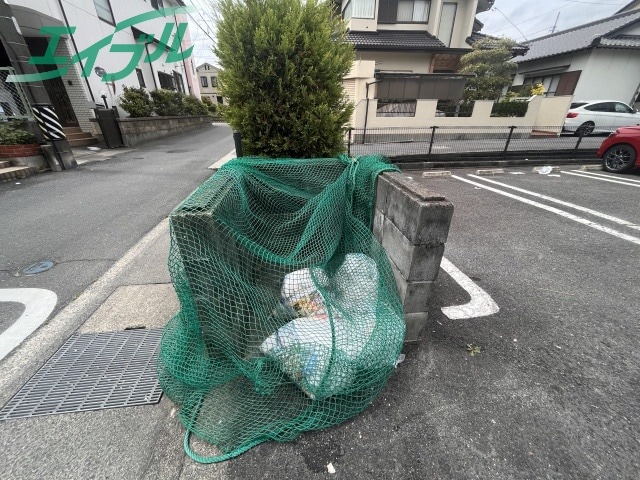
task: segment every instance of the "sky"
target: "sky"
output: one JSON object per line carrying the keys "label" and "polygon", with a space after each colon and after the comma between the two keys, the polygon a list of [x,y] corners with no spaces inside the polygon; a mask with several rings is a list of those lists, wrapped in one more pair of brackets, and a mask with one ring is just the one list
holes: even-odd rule
{"label": "sky", "polygon": [[[613,15],[631,0],[547,0],[543,2],[538,0],[496,0],[492,10],[479,14],[477,18],[485,24],[482,33],[497,36],[505,36],[522,43],[551,33],[554,26],[556,32]],[[194,46],[194,53],[196,66],[206,62],[217,65],[217,61],[212,49],[215,38],[215,27],[212,8],[210,4],[211,0],[185,0],[185,4],[195,6],[198,11],[191,14],[189,19],[191,36]]]}
{"label": "sky", "polygon": [[629,0],[606,0],[602,1],[590,0],[547,0],[543,2],[534,0],[496,0],[492,9],[476,16],[485,25],[481,32],[490,35],[507,37],[522,43],[551,33],[557,19],[556,32],[611,16],[631,1]]}

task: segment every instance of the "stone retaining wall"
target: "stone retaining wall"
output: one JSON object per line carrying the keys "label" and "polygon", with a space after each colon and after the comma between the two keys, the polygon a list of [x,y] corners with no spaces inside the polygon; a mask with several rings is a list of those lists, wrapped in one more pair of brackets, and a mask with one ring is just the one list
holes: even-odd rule
{"label": "stone retaining wall", "polygon": [[120,129],[125,147],[134,147],[149,141],[198,129],[211,125],[211,117],[207,115],[200,116],[184,116],[129,118],[117,119]]}
{"label": "stone retaining wall", "polygon": [[405,342],[415,342],[426,325],[427,319],[427,311],[432,285],[437,278],[453,212],[453,205],[442,196],[397,172],[387,172],[378,177],[375,207],[373,232],[375,237],[383,246],[391,262],[402,301],[405,316],[406,328]]}

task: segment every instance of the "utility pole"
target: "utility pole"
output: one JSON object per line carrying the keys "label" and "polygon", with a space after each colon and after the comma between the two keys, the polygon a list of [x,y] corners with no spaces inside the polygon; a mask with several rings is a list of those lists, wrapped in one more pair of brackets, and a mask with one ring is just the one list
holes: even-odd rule
{"label": "utility pole", "polygon": [[[31,54],[11,9],[5,0],[0,0],[0,40],[13,67],[18,75],[27,74],[37,74],[38,70],[35,65],[29,64]],[[52,110],[50,99],[42,81],[38,80],[24,83],[25,94],[33,109],[45,105]],[[69,144],[65,137],[64,139],[49,140],[46,132],[44,132],[47,139],[52,146],[59,162],[66,168],[75,168],[77,165]]]}
{"label": "utility pole", "polygon": [[558,12],[555,22],[551,30],[552,35],[554,33],[555,33],[559,17],[561,12]]}

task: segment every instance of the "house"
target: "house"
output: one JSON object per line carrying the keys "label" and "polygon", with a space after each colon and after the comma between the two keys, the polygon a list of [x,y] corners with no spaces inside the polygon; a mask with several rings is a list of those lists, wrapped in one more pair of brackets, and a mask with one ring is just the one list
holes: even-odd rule
{"label": "house", "polygon": [[471,50],[474,34],[482,28],[482,23],[475,18],[476,14],[490,9],[494,0],[342,0],[339,6],[342,16],[347,22],[349,41],[354,44],[356,51],[356,60],[351,70],[344,80],[344,86],[347,94],[356,106],[352,124],[359,127],[367,121],[370,100],[377,100],[377,115],[394,116],[409,116],[415,113],[416,101],[426,99],[447,100],[455,102],[461,99],[467,76],[457,74],[460,57]]}
{"label": "house", "polygon": [[525,56],[514,59],[518,66],[512,89],[517,89],[521,86],[542,83],[546,91],[545,96],[573,95],[576,100],[614,99],[638,106],[640,91],[640,9],[640,2],[635,1],[629,4],[616,15],[529,41],[529,50]]}
{"label": "house", "polygon": [[[108,107],[117,106],[119,97],[125,86],[175,90],[200,96],[192,58],[184,55],[191,43],[187,29],[182,36],[181,43],[174,39],[181,23],[187,22],[184,14],[169,14],[130,25],[115,32],[117,24],[134,16],[173,7],[185,6],[184,0],[6,0],[32,57],[46,57],[55,37],[51,33],[41,33],[41,27],[75,27],[73,33],[60,36],[54,56],[67,60],[69,68],[63,76],[42,81],[57,114],[70,139],[86,136],[92,131],[91,121],[96,104]],[[114,36],[92,54],[75,63],[68,62],[71,57],[97,44],[110,35]],[[7,53],[8,43],[4,37],[0,43],[0,68],[14,68]],[[55,70],[59,67],[51,63],[36,65],[40,73]],[[123,78],[107,82],[108,74],[126,73]],[[143,62],[148,53],[156,58],[151,62]],[[29,83],[15,84],[28,90]],[[136,59],[135,51],[141,54]]]}
{"label": "house", "polygon": [[216,67],[208,63],[204,63],[196,68],[198,79],[201,97],[206,97],[213,103],[223,104],[224,100],[218,89],[218,81],[219,69]]}

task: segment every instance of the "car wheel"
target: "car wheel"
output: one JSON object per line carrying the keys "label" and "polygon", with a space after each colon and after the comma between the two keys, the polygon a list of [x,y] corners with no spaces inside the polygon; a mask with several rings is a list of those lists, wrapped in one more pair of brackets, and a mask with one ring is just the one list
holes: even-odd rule
{"label": "car wheel", "polygon": [[606,171],[614,173],[620,173],[628,171],[634,167],[637,155],[635,149],[629,145],[624,144],[620,144],[611,147],[606,151],[603,157],[603,167]]}
{"label": "car wheel", "polygon": [[575,132],[575,136],[587,136],[591,134],[594,130],[595,128],[595,123],[590,121],[582,124]]}

